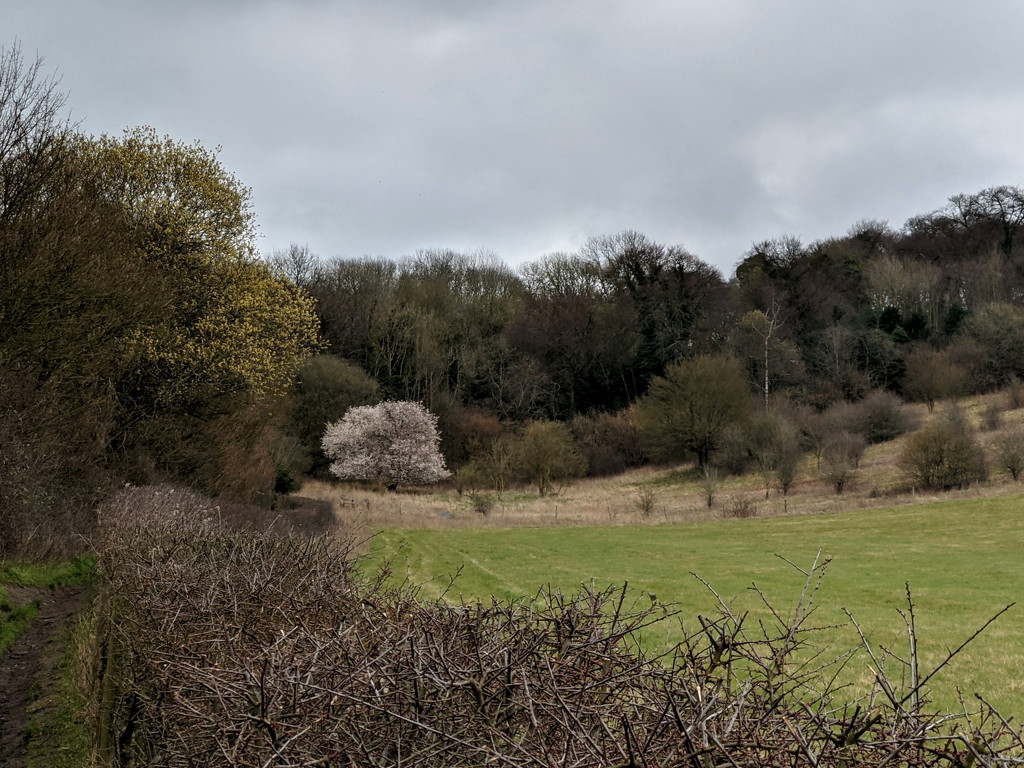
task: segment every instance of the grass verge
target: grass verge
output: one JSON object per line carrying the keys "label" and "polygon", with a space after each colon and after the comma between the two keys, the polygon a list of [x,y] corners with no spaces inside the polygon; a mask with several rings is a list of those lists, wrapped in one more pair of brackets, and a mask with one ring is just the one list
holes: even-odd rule
{"label": "grass verge", "polygon": [[38,693],[29,710],[27,733],[28,768],[79,768],[90,764],[93,742],[88,723],[88,705],[81,680],[84,670],[80,656],[83,648],[90,640],[88,622],[82,619],[69,622],[49,649],[50,658],[45,660],[43,666],[48,672],[38,686]]}
{"label": "grass verge", "polygon": [[51,564],[0,562],[0,657],[4,654],[17,638],[28,626],[38,613],[39,602],[36,598],[20,599],[19,590],[29,588],[54,590],[66,586],[88,583],[95,575],[95,557],[85,556],[69,561]]}

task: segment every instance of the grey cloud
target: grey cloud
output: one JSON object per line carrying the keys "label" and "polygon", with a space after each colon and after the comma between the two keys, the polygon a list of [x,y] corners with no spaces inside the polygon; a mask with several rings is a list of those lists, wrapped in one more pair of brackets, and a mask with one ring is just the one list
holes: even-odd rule
{"label": "grey cloud", "polygon": [[727,271],[753,241],[788,232],[810,239],[840,233],[860,217],[887,218],[893,223],[940,205],[951,194],[1022,180],[1024,151],[1016,139],[1024,101],[1015,56],[1024,8],[1011,0],[983,0],[969,6],[947,0],[831,4],[802,0],[784,3],[588,0],[499,2],[383,0],[376,2],[287,1],[151,4],[98,0],[69,4],[55,18],[53,2],[0,2],[12,31],[64,72],[71,103],[89,131],[112,131],[143,122],[180,138],[224,145],[222,160],[253,189],[267,250],[298,240],[324,255],[401,254],[428,247],[490,248],[512,262],[579,245],[589,236],[634,227],[661,241],[680,243]]}

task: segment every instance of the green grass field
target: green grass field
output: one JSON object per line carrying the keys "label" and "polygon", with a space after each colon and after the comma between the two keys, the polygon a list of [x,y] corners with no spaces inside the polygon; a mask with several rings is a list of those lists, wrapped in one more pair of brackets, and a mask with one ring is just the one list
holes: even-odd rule
{"label": "green grass field", "polygon": [[[640,598],[654,592],[660,601],[682,604],[685,624],[715,609],[716,598],[692,574],[697,573],[738,609],[766,615],[750,585],[756,584],[778,608],[793,605],[803,585],[804,577],[777,554],[807,568],[820,548],[831,562],[813,623],[847,625],[821,634],[819,642],[838,652],[860,642],[841,609],[848,608],[874,643],[905,653],[905,625],[897,610],[906,608],[906,582],[910,585],[916,609],[919,645],[924,666],[931,667],[1007,603],[1020,603],[987,630],[938,675],[932,689],[934,704],[941,709],[956,707],[958,688],[972,703],[976,691],[1009,715],[1024,716],[1024,495],[825,515],[654,526],[616,527],[419,530],[383,530],[373,538],[372,561],[391,561],[396,579],[408,577],[427,596],[438,596],[458,569],[462,572],[448,594],[452,599],[507,599],[533,595],[546,584],[570,592],[584,582],[594,582],[598,588],[627,582]],[[852,662],[848,674],[868,680],[867,658],[862,654]]]}

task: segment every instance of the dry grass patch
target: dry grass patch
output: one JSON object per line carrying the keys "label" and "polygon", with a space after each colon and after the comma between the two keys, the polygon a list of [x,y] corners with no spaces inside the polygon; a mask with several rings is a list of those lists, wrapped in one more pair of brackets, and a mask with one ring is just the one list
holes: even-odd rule
{"label": "dry grass patch", "polygon": [[[897,462],[912,432],[891,441],[868,446],[844,492],[837,495],[812,454],[803,457],[795,482],[786,497],[774,486],[766,499],[762,478],[756,473],[721,478],[715,485],[714,503],[708,508],[706,482],[693,464],[644,467],[611,477],[582,479],[563,486],[557,494],[541,497],[530,487],[513,488],[502,494],[487,493],[490,510],[484,515],[474,505],[473,497],[445,486],[385,492],[357,485],[308,480],[301,489],[301,495],[331,503],[338,519],[368,534],[386,528],[432,529],[537,527],[541,526],[645,525],[716,520],[734,516],[730,511],[740,507],[754,507],[758,517],[817,514],[1018,493],[1020,486],[996,470],[989,481],[960,491],[923,493],[910,487]],[[1005,392],[962,399],[957,403],[970,423],[979,429],[979,439],[989,453],[1001,434],[1024,425],[1024,409],[1001,411],[998,429],[983,430],[986,411],[991,405],[1006,406]],[[931,413],[923,404],[906,405],[912,419],[922,428],[943,415],[942,403]]]}

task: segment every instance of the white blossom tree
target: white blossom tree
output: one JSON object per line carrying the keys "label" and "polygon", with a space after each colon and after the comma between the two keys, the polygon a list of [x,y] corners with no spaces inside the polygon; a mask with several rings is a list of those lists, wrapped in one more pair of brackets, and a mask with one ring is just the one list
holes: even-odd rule
{"label": "white blossom tree", "polygon": [[438,482],[450,475],[439,449],[438,419],[420,403],[409,401],[386,401],[375,405],[350,408],[340,420],[327,426],[322,442],[323,451],[332,461],[330,471],[341,479],[379,482],[393,489],[399,485],[420,485]]}

